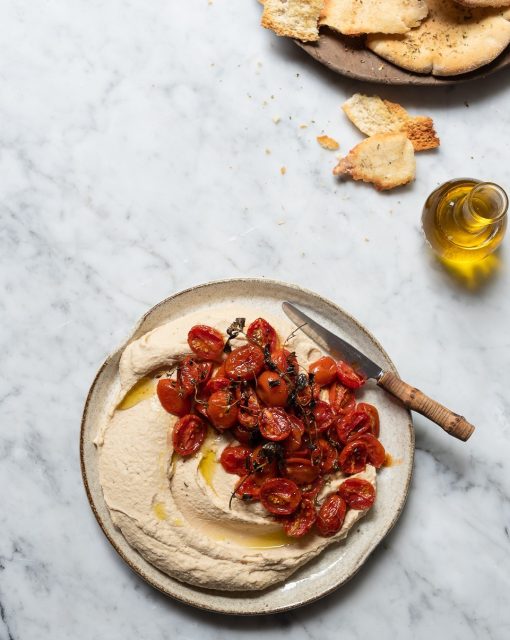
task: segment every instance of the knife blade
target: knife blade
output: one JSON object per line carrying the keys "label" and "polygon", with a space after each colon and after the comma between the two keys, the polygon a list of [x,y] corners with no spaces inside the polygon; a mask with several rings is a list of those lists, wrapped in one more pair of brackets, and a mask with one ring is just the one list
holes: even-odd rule
{"label": "knife blade", "polygon": [[364,354],[352,345],[322,326],[289,302],[283,302],[282,307],[284,312],[291,321],[323,349],[337,359],[343,360],[362,372],[369,378],[375,379],[378,386],[400,400],[406,407],[423,415],[434,422],[449,434],[463,441],[467,441],[474,431],[475,427],[462,416],[455,413],[414,387],[403,381],[397,374],[390,371],[385,371]]}
{"label": "knife blade", "polygon": [[291,321],[302,331],[322,348],[334,357],[345,361],[356,369],[360,370],[367,378],[373,378],[377,380],[383,375],[383,369],[352,345],[322,326],[289,302],[283,302],[282,307],[284,312]]}

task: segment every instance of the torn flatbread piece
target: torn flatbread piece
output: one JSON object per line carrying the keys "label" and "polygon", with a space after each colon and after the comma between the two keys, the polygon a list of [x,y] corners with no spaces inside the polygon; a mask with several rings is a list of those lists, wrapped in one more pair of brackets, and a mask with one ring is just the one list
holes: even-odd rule
{"label": "torn flatbread piece", "polygon": [[285,36],[298,39],[304,41],[315,41],[319,39],[318,24],[319,17],[324,4],[324,0],[264,0],[264,9],[261,22],[263,27],[270,29],[280,36]]}
{"label": "torn flatbread piece", "polygon": [[350,175],[353,179],[373,183],[378,190],[388,190],[411,182],[415,177],[416,166],[413,146],[404,133],[383,133],[370,136],[354,147],[345,158],[341,159],[339,163],[333,170],[334,175]]}
{"label": "torn flatbread piece", "polygon": [[411,141],[416,151],[432,149],[440,146],[440,141],[435,131],[432,118],[424,116],[412,116],[399,104],[384,100],[377,96],[368,96],[356,93],[342,105],[342,109],[354,125],[368,136],[381,133],[404,132]]}
{"label": "torn flatbread piece", "polygon": [[418,73],[431,73],[438,76],[450,76],[470,72],[491,62],[510,44],[510,10],[496,9],[472,9],[456,4],[450,0],[427,0],[430,12],[428,18],[417,28],[403,35],[368,35],[367,40],[367,47],[383,58],[403,68]]}
{"label": "torn flatbread piece", "polygon": [[367,33],[383,33],[398,34],[405,33],[411,29],[418,26],[428,13],[428,8],[425,0],[326,0],[320,19],[320,25],[327,26],[345,35],[357,35]]}

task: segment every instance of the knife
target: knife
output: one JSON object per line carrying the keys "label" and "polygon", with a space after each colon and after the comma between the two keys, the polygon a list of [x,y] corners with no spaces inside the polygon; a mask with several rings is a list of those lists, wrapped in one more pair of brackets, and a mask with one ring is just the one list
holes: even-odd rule
{"label": "knife", "polygon": [[337,359],[342,359],[369,378],[375,379],[377,385],[401,401],[407,408],[423,415],[438,425],[449,434],[463,441],[468,440],[475,428],[463,417],[451,411],[439,403],[431,399],[422,392],[403,381],[397,375],[390,371],[385,371],[356,348],[322,326],[289,302],[282,302],[282,308],[286,315],[301,330],[324,350]]}

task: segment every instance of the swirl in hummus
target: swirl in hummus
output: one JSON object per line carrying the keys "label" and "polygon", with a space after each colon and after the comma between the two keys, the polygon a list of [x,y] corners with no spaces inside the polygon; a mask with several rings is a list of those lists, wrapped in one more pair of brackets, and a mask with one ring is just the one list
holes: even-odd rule
{"label": "swirl in hummus", "polygon": [[[298,539],[286,537],[280,526],[258,502],[248,503],[230,498],[239,477],[226,473],[218,462],[221,451],[234,440],[227,432],[220,435],[211,429],[205,443],[197,454],[184,458],[173,454],[171,432],[178,419],[164,410],[156,395],[156,382],[150,375],[170,364],[183,353],[189,352],[186,338],[189,327],[204,321],[204,311],[189,314],[158,327],[129,344],[122,354],[119,367],[120,389],[115,405],[94,440],[99,452],[100,483],[113,523],[118,527],[129,544],[154,566],[178,580],[205,588],[233,591],[260,590],[282,581],[315,557],[326,547],[346,537],[349,531],[365,512],[348,509],[342,529],[331,537],[321,537],[312,533]],[[223,332],[234,318],[243,315],[249,319],[255,319],[261,312],[255,308],[240,309],[236,307],[207,311],[207,323]],[[300,331],[287,344],[305,366],[322,355],[315,345]],[[270,318],[264,314],[282,337],[288,335],[296,328],[286,321]],[[341,472],[336,472],[319,496],[319,500],[339,486],[346,478]],[[367,464],[365,471],[352,477],[364,478],[375,486],[375,468]]]}

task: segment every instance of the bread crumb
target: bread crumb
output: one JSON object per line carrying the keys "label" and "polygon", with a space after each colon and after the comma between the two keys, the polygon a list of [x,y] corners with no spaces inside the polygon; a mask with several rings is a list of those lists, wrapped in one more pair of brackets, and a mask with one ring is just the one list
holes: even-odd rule
{"label": "bread crumb", "polygon": [[338,150],[340,145],[336,140],[326,135],[321,135],[316,138],[321,147],[328,150]]}
{"label": "bread crumb", "polygon": [[280,169],[280,171],[281,175],[285,175],[287,171],[286,167],[284,166],[283,165]]}
{"label": "bread crumb", "polygon": [[271,153],[271,149],[267,148],[265,150],[265,154],[268,155],[272,154]]}
{"label": "bread crumb", "polygon": [[299,127],[300,129],[304,129],[308,128],[308,124],[302,123],[304,124],[300,124]]}
{"label": "bread crumb", "polygon": [[273,118],[272,119],[275,124],[278,124],[279,123],[281,119],[280,116],[273,116]]}

